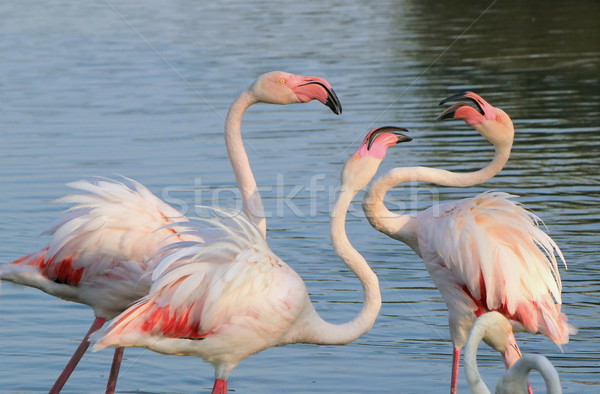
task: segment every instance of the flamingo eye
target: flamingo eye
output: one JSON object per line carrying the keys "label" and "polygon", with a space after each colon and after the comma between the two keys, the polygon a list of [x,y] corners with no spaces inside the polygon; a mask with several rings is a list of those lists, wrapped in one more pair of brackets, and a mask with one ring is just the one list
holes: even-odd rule
{"label": "flamingo eye", "polygon": [[499,122],[501,122],[501,120],[499,116],[497,118],[496,116],[496,121]]}
{"label": "flamingo eye", "polygon": [[285,84],[286,80],[285,82],[285,79],[281,78],[279,81],[280,84]]}

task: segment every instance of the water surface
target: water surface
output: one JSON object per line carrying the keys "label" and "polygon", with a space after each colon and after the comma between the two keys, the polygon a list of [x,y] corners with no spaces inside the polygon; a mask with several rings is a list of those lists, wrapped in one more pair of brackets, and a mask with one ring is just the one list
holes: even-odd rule
{"label": "water surface", "polygon": [[[544,336],[518,335],[523,351],[547,355],[559,370],[565,392],[595,393],[600,387],[600,275],[596,268],[598,235],[600,120],[600,5],[595,2],[494,2],[409,0],[324,2],[308,5],[293,1],[147,2],[43,2],[35,0],[0,4],[0,80],[0,259],[5,263],[43,246],[48,238],[40,235],[64,207],[51,202],[70,192],[65,183],[94,175],[129,175],[193,216],[193,203],[235,205],[234,181],[222,141],[223,117],[234,96],[260,73],[276,69],[328,78],[344,105],[344,114],[338,118],[318,103],[285,107],[262,105],[251,108],[244,121],[245,140],[257,181],[263,188],[271,248],[303,276],[318,311],[331,322],[346,322],[360,309],[361,285],[332,252],[328,236],[328,214],[335,195],[340,167],[369,128],[389,124],[408,127],[415,141],[391,149],[381,171],[395,166],[425,165],[460,171],[477,170],[493,156],[493,148],[462,122],[436,122],[438,100],[463,89],[474,90],[511,115],[517,130],[513,154],[505,170],[485,185],[464,189],[417,185],[396,189],[390,196],[391,207],[411,210],[493,189],[510,192],[541,217],[568,260],[569,270],[562,269],[564,310],[580,331],[561,351]],[[418,258],[408,248],[371,229],[355,203],[348,222],[348,235],[380,276],[384,306],[371,332],[346,347],[296,345],[267,350],[244,361],[232,375],[230,389],[241,393],[312,392],[375,393],[447,392],[451,354],[445,306]],[[2,284],[0,302],[0,391],[10,393],[46,393],[93,319],[89,308],[55,299],[33,289]],[[212,367],[195,358],[164,356],[140,349],[126,349],[118,392],[178,393],[207,392],[212,385]],[[87,354],[65,388],[64,393],[102,393],[108,373],[111,350]],[[503,371],[499,357],[482,346],[480,364],[488,383],[494,385]],[[461,377],[460,391],[468,389]]]}

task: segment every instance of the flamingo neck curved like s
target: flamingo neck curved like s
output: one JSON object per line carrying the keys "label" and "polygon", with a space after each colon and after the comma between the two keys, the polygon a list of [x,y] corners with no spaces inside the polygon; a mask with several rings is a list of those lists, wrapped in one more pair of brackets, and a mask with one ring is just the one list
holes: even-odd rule
{"label": "flamingo neck curved like s", "polygon": [[241,193],[243,207],[243,211],[250,220],[259,227],[264,237],[266,237],[266,220],[262,201],[249,161],[248,156],[244,147],[241,132],[241,125],[243,115],[247,109],[258,101],[249,90],[244,90],[231,105],[225,121],[225,142],[230,162],[233,169],[238,187]]}
{"label": "flamingo neck curved like s", "polygon": [[364,294],[364,299],[362,309],[351,321],[341,324],[332,324],[325,321],[315,312],[310,317],[307,327],[308,332],[304,332],[302,342],[317,344],[342,345],[352,342],[371,329],[378,315],[382,303],[378,278],[364,258],[351,244],[346,234],[345,225],[347,211],[354,197],[360,191],[343,185],[332,212],[332,216],[330,224],[330,235],[335,252],[356,275],[361,282]]}
{"label": "flamingo neck curved like s", "polygon": [[492,178],[501,171],[509,159],[512,143],[496,146],[494,159],[483,168],[477,171],[464,173],[458,173],[430,167],[400,167],[392,169],[386,174],[375,180],[369,189],[363,202],[363,209],[371,225],[379,231],[410,246],[416,253],[420,255],[416,234],[416,224],[415,215],[407,214],[396,214],[387,209],[384,203],[385,194],[393,187],[408,182],[427,182],[443,186],[465,187],[482,183]]}

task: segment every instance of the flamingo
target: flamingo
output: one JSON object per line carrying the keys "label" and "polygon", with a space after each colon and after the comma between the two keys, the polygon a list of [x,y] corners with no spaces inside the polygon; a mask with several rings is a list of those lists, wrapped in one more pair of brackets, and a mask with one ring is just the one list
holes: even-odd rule
{"label": "flamingo", "polygon": [[[556,254],[566,266],[562,253],[554,241],[538,227],[539,218],[512,200],[514,196],[501,192],[485,192],[474,197],[435,206],[415,214],[396,214],[386,208],[383,201],[388,189],[402,183],[412,181],[423,181],[445,186],[470,186],[486,181],[498,173],[508,161],[514,136],[514,127],[511,119],[503,110],[493,107],[477,94],[467,91],[445,99],[440,104],[457,99],[473,100],[476,108],[461,101],[445,110],[437,119],[458,118],[472,126],[495,147],[495,156],[490,163],[478,171],[467,173],[456,173],[434,168],[422,167],[394,168],[373,182],[363,201],[363,209],[371,225],[377,230],[408,245],[423,261],[449,309],[449,324],[453,350],[451,393],[456,393],[461,348],[476,317],[488,311],[498,311],[510,319],[515,331],[541,332],[559,345],[568,342],[569,334],[576,331],[567,324],[567,318],[561,311],[561,283]],[[503,355],[507,368],[520,357],[515,348],[508,348]]]}
{"label": "flamingo", "polygon": [[[482,339],[491,347],[498,352],[505,353],[507,347],[516,347],[511,323],[501,313],[493,311],[484,314],[478,317],[469,334],[465,347],[465,369],[467,381],[473,394],[489,394],[490,392],[481,378],[477,364],[477,348]],[[526,394],[528,390],[528,374],[534,369],[542,375],[546,385],[546,393],[551,394],[561,394],[562,390],[558,373],[552,364],[545,356],[540,355],[526,354],[507,370],[497,385],[495,392],[499,394]]]}
{"label": "flamingo", "polygon": [[[150,282],[143,274],[148,266],[148,259],[170,242],[189,240],[186,234],[173,236],[180,224],[187,221],[184,215],[159,199],[141,184],[129,179],[118,181],[105,178],[96,178],[91,180],[75,182],[69,185],[78,190],[78,194],[65,197],[62,201],[73,205],[46,231],[52,237],[48,245],[40,250],[16,260],[0,269],[0,279],[37,288],[56,297],[90,306],[96,318],[76,351],[50,391],[55,394],[60,391],[88,347],[90,334],[149,292]],[[326,105],[336,114],[341,114],[342,110],[339,100],[328,82],[322,78],[296,75],[276,70],[262,75],[232,103],[225,124],[225,141],[238,186],[241,191],[244,211],[259,228],[262,236],[267,235],[262,203],[241,138],[241,123],[244,112],[252,105],[260,102],[279,104],[305,103],[315,99]],[[116,348],[106,392],[114,392],[123,349]]]}
{"label": "flamingo", "polygon": [[372,178],[390,146],[411,139],[398,132],[407,130],[390,126],[370,131],[354,155],[347,160],[342,171],[342,186],[332,212],[330,235],[335,252],[357,276],[362,285],[364,293],[363,307],[352,320],[343,324],[332,324],[325,321],[318,315],[308,295],[306,286],[298,274],[270,250],[258,227],[244,215],[235,215],[212,208],[215,217],[202,220],[199,225],[192,222],[184,233],[203,239],[207,228],[218,228],[223,234],[219,243],[207,246],[200,242],[180,242],[169,245],[155,262],[152,272],[153,283],[149,294],[120,315],[105,329],[93,335],[94,351],[110,346],[127,346],[144,347],[163,354],[197,356],[212,364],[216,370],[212,394],[226,394],[228,376],[242,360],[253,354],[271,347],[295,343],[334,345],[348,344],[367,332],[373,325],[381,306],[381,297],[377,277],[363,257],[353,248],[345,232],[346,215],[353,198]]}

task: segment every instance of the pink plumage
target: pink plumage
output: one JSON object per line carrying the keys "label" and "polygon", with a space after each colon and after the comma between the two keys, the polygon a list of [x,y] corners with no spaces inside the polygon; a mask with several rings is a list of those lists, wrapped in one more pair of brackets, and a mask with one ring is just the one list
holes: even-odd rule
{"label": "pink plumage", "polygon": [[[448,307],[450,333],[454,348],[451,382],[451,392],[456,392],[460,353],[475,318],[489,311],[498,311],[512,321],[515,331],[526,331],[545,334],[559,345],[568,342],[568,336],[575,331],[567,322],[566,315],[561,312],[561,283],[557,260],[564,262],[563,255],[552,239],[538,227],[540,219],[514,201],[510,195],[500,192],[487,192],[471,198],[439,205],[419,213],[400,215],[390,211],[384,205],[384,197],[389,189],[404,182],[423,181],[445,186],[470,186],[487,181],[501,171],[509,158],[514,136],[514,127],[511,119],[503,110],[493,107],[477,94],[465,91],[441,102],[462,98],[473,101],[474,107],[464,103],[455,104],[442,113],[438,119],[461,118],[494,145],[496,154],[493,160],[482,169],[468,173],[457,173],[429,167],[411,167],[395,168],[373,182],[363,202],[363,208],[370,223],[374,228],[410,246],[423,260],[434,282],[440,291]],[[512,365],[521,354],[510,346],[503,356],[508,367]]]}
{"label": "pink plumage", "polygon": [[511,199],[513,196],[500,192],[485,192],[475,197],[445,204],[426,210],[418,215],[419,225],[418,237],[420,253],[436,285],[443,295],[452,315],[460,316],[465,309],[479,316],[489,311],[498,311],[511,320],[521,324],[520,330],[543,333],[558,344],[568,343],[569,330],[566,317],[560,310],[562,286],[556,257],[564,263],[563,255],[553,240],[538,227],[539,218]]}
{"label": "pink plumage", "polygon": [[38,288],[53,296],[88,305],[93,308],[96,316],[105,320],[110,319],[147,293],[150,285],[150,278],[143,278],[148,259],[162,247],[181,236],[173,236],[179,223],[187,220],[182,214],[157,198],[141,184],[127,178],[121,182],[105,178],[97,178],[87,181],[79,181],[69,185],[80,192],[59,200],[72,205],[51,227],[46,233],[52,237],[48,245],[37,252],[19,259],[8,265],[2,267],[2,279]]}
{"label": "pink plumage", "polygon": [[[145,274],[149,260],[164,246],[176,241],[189,241],[189,236],[178,232],[177,225],[188,220],[182,214],[157,198],[147,189],[137,182],[127,179],[121,182],[103,178],[77,182],[70,185],[81,192],[61,199],[73,206],[53,224],[47,233],[52,237],[49,244],[39,251],[16,260],[0,270],[1,279],[37,288],[53,296],[91,306],[97,316],[84,339],[50,391],[54,394],[59,392],[89,345],[87,337],[110,319],[124,310],[137,300],[147,294],[150,286],[150,278]],[[243,209],[261,229],[263,238],[267,231],[261,200],[241,138],[242,116],[251,105],[260,102],[284,105],[318,100],[339,115],[342,109],[338,99],[328,82],[321,78],[295,75],[275,70],[260,76],[248,89],[244,90],[232,104],[225,123],[225,142],[242,196]],[[114,392],[123,348],[117,348],[107,386],[107,393]],[[186,324],[182,319],[171,323],[177,332]],[[194,237],[194,241],[203,243],[207,240]],[[163,319],[159,313],[155,319]]]}
{"label": "pink plumage", "polygon": [[212,394],[226,394],[228,376],[240,362],[251,355],[270,347],[294,343],[306,343],[340,345],[349,343],[368,331],[374,323],[381,305],[381,297],[377,278],[361,255],[352,247],[345,233],[345,222],[347,210],[353,198],[373,177],[388,147],[410,139],[396,131],[405,129],[387,127],[368,134],[357,152],[346,162],[342,175],[342,188],[335,205],[331,223],[331,238],[335,251],[360,280],[366,293],[363,307],[355,318],[345,324],[332,324],[323,320],[314,309],[305,285],[298,274],[269,249],[260,227],[244,215],[211,208],[206,218],[190,221],[183,233],[203,239],[208,228],[218,242],[181,242],[166,246],[152,264],[152,287],[149,294],[119,316],[105,329],[94,335],[95,350],[110,346],[129,346],[144,347],[160,353],[198,356],[215,366],[215,379]]}
{"label": "pink plumage", "polygon": [[[103,325],[105,321],[112,318],[147,293],[150,287],[150,278],[144,276],[149,258],[170,242],[183,239],[181,235],[175,235],[178,224],[187,220],[182,214],[157,198],[141,184],[129,179],[118,181],[105,178],[95,178],[90,180],[75,182],[69,185],[79,192],[59,200],[72,206],[57,219],[47,232],[51,237],[49,244],[40,250],[1,267],[0,276],[4,280],[37,288],[53,296],[92,307],[96,318],[83,340],[50,392],[58,394],[87,348],[89,334]],[[115,359],[107,387],[107,392],[114,391],[123,349],[115,349]]]}

